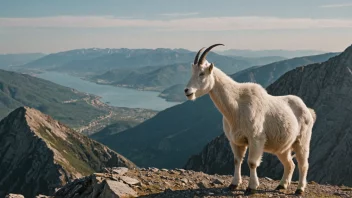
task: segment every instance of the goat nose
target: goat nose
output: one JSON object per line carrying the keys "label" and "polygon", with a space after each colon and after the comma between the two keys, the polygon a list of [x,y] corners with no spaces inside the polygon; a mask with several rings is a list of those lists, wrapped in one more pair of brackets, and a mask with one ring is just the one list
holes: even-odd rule
{"label": "goat nose", "polygon": [[189,89],[187,88],[183,91],[186,93],[187,93]]}

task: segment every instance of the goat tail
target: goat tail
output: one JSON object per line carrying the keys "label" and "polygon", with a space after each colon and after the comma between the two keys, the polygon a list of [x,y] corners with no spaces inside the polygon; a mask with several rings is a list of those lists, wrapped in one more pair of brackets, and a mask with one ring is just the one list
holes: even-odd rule
{"label": "goat tail", "polygon": [[317,118],[316,114],[314,110],[310,108],[308,108],[313,118],[314,122],[315,122]]}

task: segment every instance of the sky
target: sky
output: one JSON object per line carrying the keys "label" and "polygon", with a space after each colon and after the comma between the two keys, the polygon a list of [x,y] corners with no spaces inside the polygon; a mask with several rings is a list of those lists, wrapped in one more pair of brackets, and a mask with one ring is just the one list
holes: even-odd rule
{"label": "sky", "polygon": [[326,51],[342,51],[352,44],[352,0],[218,0],[97,0],[0,0],[0,53],[14,53],[37,52],[50,53],[81,48],[183,48],[193,50],[216,43],[222,43],[226,45],[217,50],[238,49],[262,50],[267,49],[282,49],[293,50],[308,49]]}

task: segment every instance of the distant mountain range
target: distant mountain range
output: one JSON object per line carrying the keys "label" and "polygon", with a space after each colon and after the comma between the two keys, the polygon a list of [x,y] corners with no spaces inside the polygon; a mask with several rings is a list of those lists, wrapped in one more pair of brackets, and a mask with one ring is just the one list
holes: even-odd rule
{"label": "distant mountain range", "polygon": [[[316,182],[352,186],[352,149],[351,145],[352,139],[352,107],[351,103],[352,93],[352,45],[338,56],[332,58],[325,62],[299,67],[285,74],[267,88],[268,93],[275,95],[283,95],[292,94],[301,97],[309,107],[313,108],[317,114],[317,120],[313,128],[312,138],[310,148],[308,180]],[[234,162],[232,152],[226,137],[222,134],[221,136],[214,139],[198,154],[193,156],[187,163],[185,167],[189,169],[207,172],[207,173],[232,174]],[[258,172],[259,176],[266,176],[275,179],[279,179],[283,173],[283,168],[276,156],[265,154],[259,167]],[[243,174],[249,175],[248,165],[242,166]],[[296,167],[294,175],[294,180],[298,180],[298,171]]]}
{"label": "distant mountain range", "polygon": [[133,163],[122,156],[103,145],[86,137],[86,136],[76,132],[66,126],[46,115],[34,109],[26,107],[20,107],[12,112],[0,122],[0,154],[1,158],[0,163],[0,197],[4,197],[9,193],[20,193],[27,197],[34,197],[39,194],[52,195],[56,190],[72,180],[86,176],[98,171],[103,171],[105,167],[123,167],[134,168],[136,167]]}
{"label": "distant mountain range", "polygon": [[332,57],[336,56],[341,53],[327,53],[323,54],[319,54],[319,55],[299,57],[281,61],[275,62],[267,65],[261,66],[257,66],[246,69],[236,73],[231,76],[239,82],[254,82],[260,84],[265,87],[272,83],[282,75],[288,71],[294,68],[299,66],[303,66],[315,63],[323,62]]}
{"label": "distant mountain range", "polygon": [[44,56],[45,56],[45,54],[39,53],[23,53],[21,54],[0,54],[0,69],[12,69],[12,67],[22,65],[40,58]]}
{"label": "distant mountain range", "polygon": [[[132,128],[117,134],[107,136],[99,139],[99,141],[120,152],[140,166],[153,166],[163,168],[167,168],[180,167],[184,165],[191,154],[200,152],[205,145],[214,138],[222,133],[222,117],[207,95],[194,101],[188,101],[160,112],[154,117]],[[243,72],[239,75],[235,74],[231,76],[240,82],[249,80],[266,84],[270,84],[286,72],[299,66],[315,62],[322,62],[327,60],[337,54],[330,53],[317,56],[298,58],[282,61],[277,64],[271,64],[260,67],[254,67]],[[221,64],[214,61],[215,65],[221,67]],[[264,81],[261,79],[268,79]]]}
{"label": "distant mountain range", "polygon": [[[185,83],[189,79],[191,70],[190,67],[191,63],[177,63],[177,64],[157,66],[148,66],[140,68],[123,68],[111,70],[101,75],[94,75],[86,78],[96,83],[133,88],[144,90],[162,91],[174,85]],[[268,63],[284,59],[279,57],[255,58],[233,57],[222,56],[215,53],[209,53],[209,61],[215,62],[217,66],[225,72],[231,74],[257,64]],[[175,101],[185,101],[183,100],[178,100],[177,95],[171,99],[169,95],[170,100]],[[193,54],[188,57],[188,61],[191,61],[191,57],[196,54],[188,53],[187,55]]]}
{"label": "distant mountain range", "polygon": [[96,74],[101,74],[112,69],[131,68],[138,68],[148,66],[156,66],[167,65],[177,63],[183,63],[191,60],[192,58],[191,52],[184,50],[175,50],[159,48],[157,49],[127,49],[123,48],[119,49],[105,49],[93,48],[91,49],[79,49],[50,54],[44,57],[26,64],[20,67],[24,69],[32,69],[51,70],[81,75]]}
{"label": "distant mountain range", "polygon": [[[183,83],[189,76],[191,61],[192,63],[195,53],[184,49],[166,49],[162,48],[154,49],[106,49],[93,48],[89,49],[79,49],[50,54],[21,66],[17,67],[18,71],[25,72],[57,71],[82,76],[86,79],[99,83],[139,89],[161,91],[173,85]],[[224,56],[211,52],[208,57],[209,60],[217,63],[224,72],[231,74],[255,65],[262,65],[285,59],[282,57],[275,56],[267,57],[256,57],[252,58]]]}
{"label": "distant mountain range", "polygon": [[254,57],[266,57],[277,56],[287,58],[291,58],[305,56],[311,56],[326,53],[328,53],[323,51],[317,50],[279,50],[281,49],[275,50],[253,50],[233,49],[228,49],[230,50],[219,51],[215,51],[215,52],[223,55],[232,56]]}

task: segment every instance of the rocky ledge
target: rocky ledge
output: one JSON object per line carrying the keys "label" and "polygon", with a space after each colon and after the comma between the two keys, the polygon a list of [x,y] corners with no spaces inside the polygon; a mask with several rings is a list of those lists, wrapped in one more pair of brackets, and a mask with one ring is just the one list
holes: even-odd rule
{"label": "rocky ledge", "polygon": [[[172,170],[152,168],[143,169],[130,169],[119,167],[106,169],[101,173],[95,173],[89,176],[77,179],[58,190],[53,197],[80,198],[126,197],[162,198],[183,197],[245,197],[244,192],[248,184],[248,177],[243,177],[243,183],[237,191],[231,191],[227,189],[232,179],[232,175],[209,175],[204,173],[181,169],[172,169]],[[303,197],[352,197],[352,188],[343,186],[321,185],[314,182],[309,182],[307,189]],[[288,190],[276,191],[272,190],[280,183],[269,178],[260,178],[260,186],[257,194],[250,197],[295,197],[294,192],[298,182],[293,182]]]}

